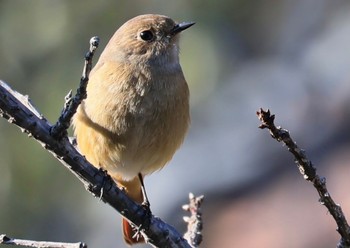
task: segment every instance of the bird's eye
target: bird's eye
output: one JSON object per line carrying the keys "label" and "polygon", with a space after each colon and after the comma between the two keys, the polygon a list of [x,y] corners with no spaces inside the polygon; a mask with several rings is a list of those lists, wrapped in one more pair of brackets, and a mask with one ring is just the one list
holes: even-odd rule
{"label": "bird's eye", "polygon": [[154,37],[154,36],[152,32],[153,31],[147,30],[143,31],[140,33],[140,38],[145,41],[151,41]]}

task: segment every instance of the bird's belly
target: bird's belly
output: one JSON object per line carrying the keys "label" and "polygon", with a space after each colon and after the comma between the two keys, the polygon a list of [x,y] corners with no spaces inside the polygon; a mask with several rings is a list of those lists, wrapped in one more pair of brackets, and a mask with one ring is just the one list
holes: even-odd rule
{"label": "bird's belly", "polygon": [[178,117],[175,112],[167,111],[158,113],[146,114],[139,114],[132,117],[133,122],[122,138],[120,136],[114,139],[105,141],[110,147],[106,150],[110,151],[105,166],[108,171],[113,175],[120,176],[125,180],[130,180],[140,173],[146,175],[154,172],[162,168],[173,156],[175,152],[183,142],[188,126],[188,118],[187,114]]}

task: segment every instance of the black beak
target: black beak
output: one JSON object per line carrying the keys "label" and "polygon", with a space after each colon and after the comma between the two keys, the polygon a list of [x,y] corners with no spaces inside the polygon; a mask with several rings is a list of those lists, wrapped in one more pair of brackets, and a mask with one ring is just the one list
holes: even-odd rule
{"label": "black beak", "polygon": [[176,24],[172,30],[171,29],[170,35],[174,36],[175,35],[181,32],[195,24],[195,22],[181,22],[183,23]]}

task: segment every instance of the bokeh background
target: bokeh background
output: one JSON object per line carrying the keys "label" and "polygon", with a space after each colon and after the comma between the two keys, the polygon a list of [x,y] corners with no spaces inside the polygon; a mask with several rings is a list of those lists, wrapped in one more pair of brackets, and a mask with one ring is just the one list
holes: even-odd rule
{"label": "bokeh background", "polygon": [[[89,38],[97,34],[101,39],[99,53],[117,28],[131,17],[146,13],[161,13],[180,21],[197,21],[196,25],[184,32],[181,42],[181,63],[191,89],[192,126],[185,143],[165,169],[145,179],[154,214],[181,230],[185,230],[181,205],[186,202],[189,192],[206,195],[203,211],[205,220],[203,247],[267,247],[272,248],[335,247],[339,239],[334,222],[328,212],[318,201],[317,192],[299,174],[292,157],[285,148],[270,138],[268,132],[258,129],[259,122],[255,113],[260,107],[269,108],[276,114],[276,123],[290,130],[297,143],[305,149],[321,175],[326,176],[330,192],[350,218],[350,128],[350,2],[345,0],[216,0],[193,0],[163,1],[151,0],[107,1],[0,0],[0,77],[21,93],[28,94],[37,107],[51,122],[55,122],[61,110],[64,97],[70,89],[77,89],[83,65],[83,55],[87,51]],[[37,143],[4,120],[0,120],[0,232],[16,238],[72,242],[83,241],[91,247],[125,247],[121,237],[120,217],[112,208],[96,199],[85,191],[81,183]]]}

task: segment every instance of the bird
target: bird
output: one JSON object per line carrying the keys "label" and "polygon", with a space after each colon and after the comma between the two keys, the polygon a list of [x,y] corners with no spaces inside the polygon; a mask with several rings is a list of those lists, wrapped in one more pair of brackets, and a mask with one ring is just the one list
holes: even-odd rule
{"label": "bird", "polygon": [[[149,205],[144,189],[143,178],[148,175],[163,168],[172,158],[174,154],[182,144],[188,131],[190,123],[189,96],[189,88],[184,76],[179,60],[179,33],[192,26],[195,22],[176,22],[167,16],[154,14],[146,14],[134,17],[123,24],[114,34],[109,41],[91,72],[87,88],[87,97],[81,102],[72,121],[73,130],[76,137],[78,149],[92,165],[107,172],[120,188],[133,200],[139,204],[145,203]],[[127,220],[123,217],[122,226],[125,242],[130,245],[145,242],[143,238]]]}

